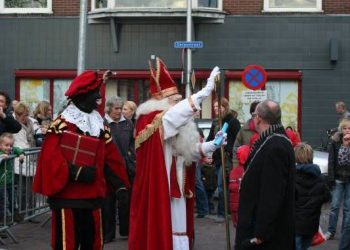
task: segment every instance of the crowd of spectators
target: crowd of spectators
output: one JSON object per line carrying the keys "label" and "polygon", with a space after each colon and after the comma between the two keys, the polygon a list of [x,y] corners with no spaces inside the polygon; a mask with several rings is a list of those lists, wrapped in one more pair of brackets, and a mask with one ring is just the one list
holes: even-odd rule
{"label": "crowd of spectators", "polygon": [[[350,248],[350,213],[349,195],[350,191],[350,150],[350,114],[347,110],[344,101],[336,102],[336,111],[340,116],[338,129],[332,137],[329,146],[329,157],[328,180],[322,178],[319,167],[312,162],[313,151],[310,146],[302,143],[299,134],[292,128],[287,128],[281,133],[287,136],[295,149],[296,165],[295,194],[296,220],[296,249],[307,249],[311,244],[313,235],[318,229],[318,223],[322,204],[328,201],[330,196],[328,190],[332,191],[328,231],[326,235],[326,239],[333,239],[336,231],[340,205],[343,201],[344,211],[342,229],[342,233],[339,250]],[[207,140],[212,140],[219,129],[217,117],[220,111],[224,122],[228,123],[228,141],[224,148],[225,156],[225,165],[221,160],[220,149],[216,150],[211,157],[197,164],[196,179],[196,196],[197,218],[203,218],[210,214],[216,214],[216,222],[224,222],[224,201],[222,177],[222,167],[225,166],[228,181],[230,210],[233,224],[237,228],[239,211],[239,195],[243,176],[247,166],[246,162],[250,153],[261,142],[261,136],[256,129],[254,120],[259,102],[252,102],[250,109],[251,118],[244,122],[242,127],[237,119],[234,111],[230,109],[228,99],[221,98],[221,107],[218,107],[218,101],[214,101],[214,109],[216,117],[213,121]],[[9,187],[13,179],[5,175],[14,172],[14,183],[31,183],[36,168],[28,172],[24,167],[24,151],[28,149],[41,146],[46,132],[52,121],[52,105],[47,101],[42,101],[38,103],[35,109],[31,111],[26,103],[16,100],[12,101],[6,92],[0,91],[0,159],[5,159],[11,155],[17,156],[13,166],[8,164],[5,169],[3,162],[0,166],[0,218],[4,217],[7,211],[13,211],[12,202],[8,202],[8,207],[4,207],[4,197],[22,199],[22,204],[27,205],[23,197],[13,196]],[[109,99],[106,105],[105,123],[111,127],[113,141],[118,148],[127,164],[129,177],[132,181],[135,174],[135,156],[133,135],[137,105],[132,101],[124,101],[118,96]],[[121,185],[119,191],[108,196],[103,211],[104,243],[111,242],[115,238],[116,214],[119,213],[120,235],[127,236],[130,204],[130,193]],[[307,212],[304,207],[309,204],[306,197],[310,196],[313,205]],[[217,209],[213,205],[213,201],[217,197]],[[324,181],[328,181],[328,188],[323,185]],[[30,185],[21,188],[30,190]],[[202,133],[202,140],[206,139]],[[311,210],[313,214],[306,214]]]}

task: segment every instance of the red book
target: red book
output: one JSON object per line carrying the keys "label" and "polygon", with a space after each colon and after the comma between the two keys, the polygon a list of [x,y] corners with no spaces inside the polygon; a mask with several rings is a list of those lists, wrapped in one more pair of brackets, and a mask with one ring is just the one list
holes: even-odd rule
{"label": "red book", "polygon": [[63,154],[66,159],[70,162],[78,166],[94,166],[96,161],[96,154],[100,141],[100,139],[68,131],[64,131],[62,137],[60,146]]}

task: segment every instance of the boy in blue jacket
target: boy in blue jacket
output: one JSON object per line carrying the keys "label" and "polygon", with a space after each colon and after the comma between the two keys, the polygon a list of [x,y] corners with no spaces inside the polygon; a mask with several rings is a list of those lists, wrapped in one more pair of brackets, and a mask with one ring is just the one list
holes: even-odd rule
{"label": "boy in blue jacket", "polygon": [[330,193],[325,181],[321,173],[319,166],[313,163],[313,151],[310,145],[304,143],[300,143],[294,148],[296,163],[296,182],[295,187],[296,195],[295,193],[296,203],[296,236],[295,240],[296,250],[307,250],[311,244],[313,236],[319,230],[319,221],[322,205],[330,199]]}

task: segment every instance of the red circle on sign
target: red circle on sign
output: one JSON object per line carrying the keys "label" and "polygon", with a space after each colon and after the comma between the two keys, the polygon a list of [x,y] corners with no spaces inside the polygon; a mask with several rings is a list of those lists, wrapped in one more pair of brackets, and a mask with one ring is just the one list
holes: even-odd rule
{"label": "red circle on sign", "polygon": [[264,68],[258,65],[248,65],[244,70],[242,74],[242,81],[245,86],[250,89],[253,90],[261,89],[266,84],[267,78],[267,74]]}

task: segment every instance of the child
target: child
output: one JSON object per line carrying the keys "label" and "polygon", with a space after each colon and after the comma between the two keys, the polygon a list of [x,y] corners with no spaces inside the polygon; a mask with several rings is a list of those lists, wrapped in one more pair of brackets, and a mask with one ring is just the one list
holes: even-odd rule
{"label": "child", "polygon": [[[11,155],[15,155],[19,157],[19,161],[23,162],[25,157],[22,150],[16,147],[13,147],[14,139],[12,134],[8,133],[3,133],[0,137],[0,157],[1,161],[0,166],[0,220],[3,220],[8,208],[12,213],[12,197],[12,187],[13,175],[14,159],[5,160]],[[6,196],[8,198],[5,200]]]}
{"label": "child", "polygon": [[304,143],[300,143],[294,147],[296,162],[296,185],[295,189],[296,193],[295,195],[296,203],[296,237],[295,235],[296,250],[305,250],[309,248],[311,244],[313,236],[319,230],[319,219],[320,217],[322,204],[328,201],[330,197],[330,193],[322,175],[319,166],[313,163],[313,151],[310,145]]}
{"label": "child", "polygon": [[239,193],[240,185],[243,175],[244,171],[244,167],[243,167],[249,155],[250,150],[250,146],[244,145],[238,148],[236,153],[238,162],[238,165],[232,168],[231,172],[230,170],[229,182],[230,204],[231,216],[233,223],[234,227],[236,227],[238,220]]}

